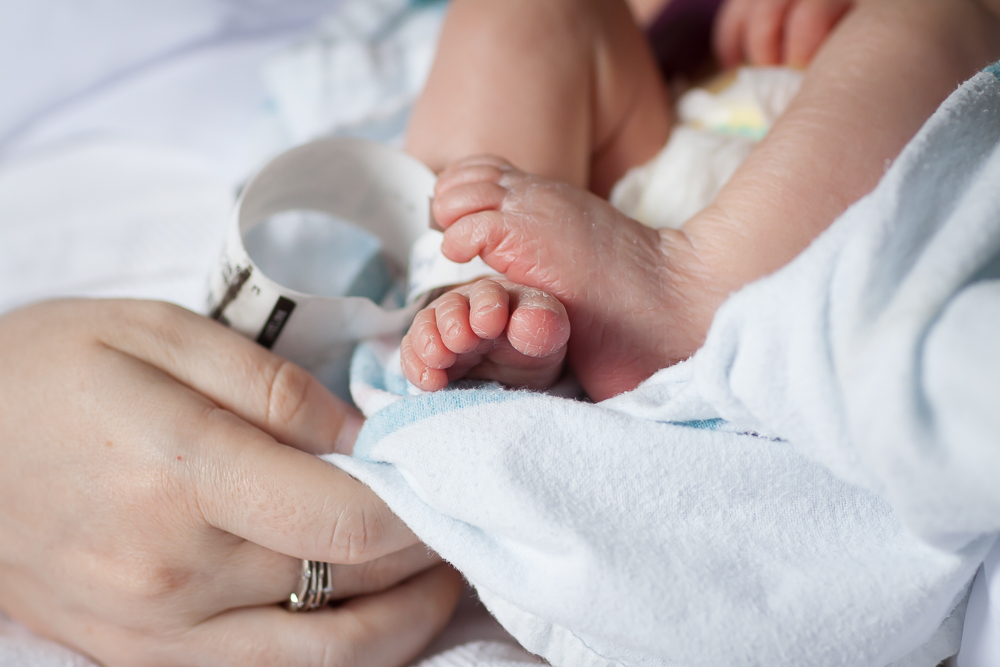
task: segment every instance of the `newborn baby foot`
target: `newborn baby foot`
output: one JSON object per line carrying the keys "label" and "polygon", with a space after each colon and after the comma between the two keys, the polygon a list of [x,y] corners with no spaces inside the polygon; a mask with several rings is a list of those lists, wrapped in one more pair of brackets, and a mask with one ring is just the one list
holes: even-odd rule
{"label": "newborn baby foot", "polygon": [[597,401],[631,389],[659,369],[686,358],[699,346],[705,326],[700,300],[689,296],[698,292],[696,256],[682,231],[650,229],[627,217],[591,193],[519,171],[501,158],[487,156],[465,159],[446,169],[438,179],[433,211],[438,224],[446,231],[441,251],[452,261],[466,262],[479,254],[491,267],[517,283],[547,291],[565,305],[573,333],[568,348],[568,361],[585,390]]}
{"label": "newborn baby foot", "polygon": [[411,383],[426,391],[442,390],[450,381],[462,378],[494,380],[513,387],[541,390],[552,386],[562,373],[570,327],[565,308],[556,298],[540,290],[500,280],[485,279],[448,291],[418,313],[401,346],[401,362],[404,374]]}

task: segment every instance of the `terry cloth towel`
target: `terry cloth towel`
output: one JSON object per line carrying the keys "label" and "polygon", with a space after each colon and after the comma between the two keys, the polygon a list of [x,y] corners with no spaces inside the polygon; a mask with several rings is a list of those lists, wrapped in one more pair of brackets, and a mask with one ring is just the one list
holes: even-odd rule
{"label": "terry cloth towel", "polygon": [[403,398],[384,342],[359,349],[354,368],[358,400],[370,416],[352,457],[329,459],[373,488],[423,540],[464,573],[491,611],[525,647],[556,665],[770,665],[931,666],[957,651],[968,585],[1000,529],[1000,447],[1000,346],[1000,89],[993,72],[977,75],[951,96],[894,163],[875,191],[855,205],[791,265],[735,294],[718,313],[705,346],[689,362],[661,371],[634,391],[596,405],[532,393],[479,388]]}

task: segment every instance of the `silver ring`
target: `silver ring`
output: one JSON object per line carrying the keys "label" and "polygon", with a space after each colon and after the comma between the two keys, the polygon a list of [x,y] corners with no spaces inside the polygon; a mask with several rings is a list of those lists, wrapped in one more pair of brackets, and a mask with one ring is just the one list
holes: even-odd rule
{"label": "silver ring", "polygon": [[285,606],[289,611],[296,612],[312,611],[326,606],[332,598],[334,592],[332,580],[332,567],[330,563],[302,559],[300,579],[296,590],[291,593]]}

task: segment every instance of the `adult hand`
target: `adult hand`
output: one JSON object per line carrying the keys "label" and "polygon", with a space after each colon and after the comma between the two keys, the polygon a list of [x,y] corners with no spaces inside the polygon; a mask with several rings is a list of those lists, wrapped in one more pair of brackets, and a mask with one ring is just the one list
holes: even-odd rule
{"label": "adult hand", "polygon": [[[445,624],[462,588],[459,576],[426,549],[368,488],[312,455],[350,448],[361,419],[305,372],[220,325],[168,304],[132,301],[62,301],[35,305],[0,317],[0,606],[17,620],[108,665],[400,665],[411,659]],[[301,558],[336,563],[333,582],[340,598],[390,589],[312,613],[293,614],[276,605],[296,587]]]}

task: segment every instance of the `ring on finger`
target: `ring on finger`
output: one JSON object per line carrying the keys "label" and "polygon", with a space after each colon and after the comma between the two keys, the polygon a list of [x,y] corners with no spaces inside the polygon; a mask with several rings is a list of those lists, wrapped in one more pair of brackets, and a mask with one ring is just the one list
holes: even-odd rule
{"label": "ring on finger", "polygon": [[332,565],[329,563],[304,559],[301,562],[300,579],[296,588],[290,595],[288,600],[285,604],[286,609],[293,612],[299,612],[312,611],[326,606],[332,598],[334,591],[332,580]]}

